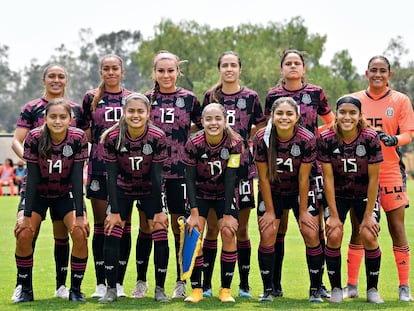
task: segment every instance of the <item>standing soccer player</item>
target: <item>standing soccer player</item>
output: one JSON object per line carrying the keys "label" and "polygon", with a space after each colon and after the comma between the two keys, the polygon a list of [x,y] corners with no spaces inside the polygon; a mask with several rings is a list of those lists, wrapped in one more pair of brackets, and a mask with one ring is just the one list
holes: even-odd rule
{"label": "standing soccer player", "polygon": [[[44,92],[42,97],[34,99],[24,104],[18,118],[12,142],[12,149],[20,159],[23,159],[24,140],[28,136],[29,131],[44,124],[45,109],[48,103],[53,99],[65,97],[67,82],[68,84],[68,75],[65,68],[61,65],[57,64],[49,64],[44,69],[42,75],[42,82],[44,86]],[[69,293],[66,284],[70,250],[68,233],[65,224],[60,220],[53,221],[54,245],[54,255],[56,267],[56,285],[53,296],[64,299],[68,299]],[[73,117],[71,123],[72,126],[80,127],[80,118],[82,109],[80,105],[69,99],[66,99],[72,109]],[[22,217],[24,208],[26,183],[24,178],[21,187],[17,218]],[[14,301],[20,293],[22,288],[21,284],[16,284],[15,291],[12,297]],[[35,232],[33,247],[35,247],[38,232]]]}
{"label": "standing soccer player", "polygon": [[[269,90],[266,96],[265,111],[265,115],[269,116],[272,105],[277,98],[284,97],[290,97],[294,99],[299,107],[301,117],[300,124],[316,136],[320,131],[333,123],[334,119],[334,115],[327,100],[325,92],[321,86],[311,84],[306,82],[304,77],[306,72],[305,59],[304,53],[294,49],[289,49],[284,51],[280,59],[280,66],[281,82],[277,85]],[[282,275],[282,267],[284,255],[284,243],[285,237],[288,227],[288,220],[289,210],[284,210],[280,223],[275,245],[275,264],[273,280],[274,287],[273,296],[283,296],[283,292],[281,283]],[[316,161],[311,171],[312,183],[316,188],[318,203],[320,210],[320,224],[319,228],[320,242],[323,249],[325,245],[325,241],[323,227],[323,209],[327,206],[323,192],[323,182],[320,166]],[[320,295],[324,298],[330,298],[329,293],[321,280]],[[318,128],[318,115],[324,123],[319,130]]]}
{"label": "standing soccer player", "polygon": [[[405,209],[409,207],[409,202],[405,184],[400,168],[400,155],[397,147],[411,143],[414,127],[414,113],[409,97],[390,88],[390,81],[392,74],[390,63],[385,56],[374,56],[369,61],[365,75],[369,83],[369,87],[354,94],[361,102],[364,115],[373,128],[379,131],[384,159],[380,166],[379,182],[381,187],[381,205],[386,214],[389,232],[391,236],[393,245],[393,252],[398,273],[399,285],[399,301],[412,301],[409,281],[411,258],[409,245],[405,229]],[[348,268],[348,276],[347,285],[344,289],[344,297],[349,298],[358,297],[358,275],[363,256],[362,242],[357,229],[355,217],[352,217],[353,228],[347,256]]]}
{"label": "standing soccer player", "polygon": [[[167,51],[162,51],[155,56],[153,63],[153,70],[154,88],[145,93],[152,105],[150,118],[154,125],[162,129],[166,134],[167,151],[168,157],[164,163],[163,172],[163,190],[165,194],[168,211],[171,216],[170,222],[174,237],[176,264],[176,282],[172,298],[184,298],[186,294],[186,283],[180,279],[180,270],[178,262],[180,231],[177,219],[186,214],[186,203],[187,199],[184,166],[182,160],[184,153],[184,147],[193,127],[200,128],[201,109],[199,101],[194,93],[176,85],[177,79],[181,73],[180,66],[181,62],[178,56]],[[145,297],[148,290],[148,285],[146,276],[152,244],[151,230],[141,221],[136,246],[137,283],[132,296],[138,298]]]}
{"label": "standing soccer player", "polygon": [[[220,79],[218,83],[205,93],[203,104],[203,109],[210,103],[214,102],[222,104],[226,111],[227,119],[227,125],[241,135],[245,143],[245,148],[250,151],[245,154],[245,158],[241,160],[241,167],[239,170],[239,183],[237,188],[236,186],[239,225],[236,235],[237,239],[238,267],[240,278],[238,297],[251,298],[249,280],[251,249],[251,244],[248,229],[250,210],[255,207],[253,185],[253,179],[256,175],[255,167],[249,147],[249,142],[254,130],[256,131],[265,125],[265,119],[261,106],[260,99],[257,92],[239,84],[239,78],[242,71],[242,65],[240,56],[234,52],[228,51],[221,54],[218,60],[217,67],[220,74]],[[216,258],[218,229],[217,220],[214,209],[210,209],[207,221],[207,230],[203,246],[204,263],[203,274],[203,295],[206,297],[212,297],[212,289],[211,282],[213,274],[214,263]]]}
{"label": "standing soccer player", "polygon": [[[100,61],[100,71],[101,81],[98,88],[86,92],[83,99],[83,105],[82,128],[84,128],[88,136],[91,147],[88,164],[88,173],[86,189],[87,191],[86,195],[91,201],[94,219],[94,231],[92,241],[92,247],[94,260],[96,281],[96,290],[91,296],[96,298],[100,298],[104,296],[106,291],[104,259],[103,256],[104,234],[104,223],[108,202],[108,196],[106,184],[106,173],[105,164],[103,158],[103,146],[99,140],[103,131],[118,122],[122,114],[123,108],[123,98],[133,92],[121,87],[121,81],[124,75],[124,63],[121,57],[113,54],[109,54],[102,57]],[[129,218],[126,223],[121,241],[121,253],[119,261],[119,270],[117,283],[118,297],[126,297],[123,286],[123,282],[131,248],[131,221]]]}

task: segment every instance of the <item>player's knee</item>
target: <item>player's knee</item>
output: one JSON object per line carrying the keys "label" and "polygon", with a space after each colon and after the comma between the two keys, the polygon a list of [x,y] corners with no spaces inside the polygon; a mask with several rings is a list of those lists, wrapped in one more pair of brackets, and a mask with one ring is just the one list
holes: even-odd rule
{"label": "player's knee", "polygon": [[28,228],[25,228],[19,232],[16,238],[17,241],[16,242],[19,246],[21,248],[30,248],[32,244],[34,237],[34,235],[32,231]]}

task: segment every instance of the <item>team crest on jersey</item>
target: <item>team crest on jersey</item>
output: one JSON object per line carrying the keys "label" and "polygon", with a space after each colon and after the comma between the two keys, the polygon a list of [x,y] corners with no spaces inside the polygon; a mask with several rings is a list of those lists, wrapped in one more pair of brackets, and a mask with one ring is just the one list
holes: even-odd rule
{"label": "team crest on jersey", "polygon": [[66,144],[63,148],[62,154],[66,157],[71,157],[69,156],[73,155],[73,150],[71,146],[67,145]]}
{"label": "team crest on jersey", "polygon": [[90,186],[90,190],[95,191],[95,192],[100,190],[100,185],[98,180],[92,180]]}
{"label": "team crest on jersey", "polygon": [[151,154],[153,151],[152,146],[150,144],[146,144],[142,147],[144,148],[142,149],[144,154],[147,155]]}
{"label": "team crest on jersey", "polygon": [[247,103],[246,105],[246,100],[243,98],[239,99],[238,98],[237,104],[236,104],[239,109],[246,109]]}
{"label": "team crest on jersey", "polygon": [[385,113],[387,117],[390,117],[388,118],[394,117],[394,109],[392,107],[388,107],[390,108],[387,108]]}
{"label": "team crest on jersey", "polygon": [[361,145],[358,145],[356,148],[356,155],[361,157],[366,155],[366,151],[365,146]]}
{"label": "team crest on jersey", "polygon": [[223,148],[221,151],[220,157],[224,160],[228,160],[230,156],[229,151],[227,148]]}
{"label": "team crest on jersey", "polygon": [[301,102],[305,104],[310,104],[312,102],[311,98],[309,94],[303,94],[302,97]]}
{"label": "team crest on jersey", "polygon": [[300,155],[301,153],[300,148],[299,146],[295,144],[295,145],[292,146],[290,151],[291,155],[296,157]]}
{"label": "team crest on jersey", "polygon": [[181,97],[179,98],[177,98],[175,102],[175,106],[180,107],[178,108],[183,108],[185,105],[184,99]]}

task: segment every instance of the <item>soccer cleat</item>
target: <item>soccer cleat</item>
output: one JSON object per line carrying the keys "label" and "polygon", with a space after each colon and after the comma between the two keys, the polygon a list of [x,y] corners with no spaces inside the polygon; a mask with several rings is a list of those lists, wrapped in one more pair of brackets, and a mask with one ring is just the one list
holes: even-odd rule
{"label": "soccer cleat", "polygon": [[203,297],[210,298],[212,297],[212,288],[208,288],[210,289],[207,289],[203,291]]}
{"label": "soccer cleat", "polygon": [[185,298],[186,296],[186,283],[183,281],[177,281],[172,295],[172,298]]}
{"label": "soccer cleat", "polygon": [[410,289],[409,286],[403,285],[401,286],[399,286],[399,300],[401,301],[405,301],[409,302],[414,300],[413,299],[410,293]]}
{"label": "soccer cleat", "polygon": [[155,290],[154,299],[155,301],[163,303],[166,302],[171,302],[171,300],[165,293],[165,289],[159,286],[156,286]]}
{"label": "soccer cleat", "polygon": [[343,298],[358,298],[359,296],[358,290],[358,286],[356,285],[352,285],[348,284],[344,287],[343,292]]}
{"label": "soccer cleat", "polygon": [[54,297],[58,298],[67,299],[69,298],[69,294],[68,290],[65,285],[61,285],[55,292]]}
{"label": "soccer cleat", "polygon": [[134,298],[144,298],[146,295],[148,291],[148,283],[144,281],[140,280],[138,280],[132,294],[133,299]]}
{"label": "soccer cleat", "polygon": [[238,295],[239,297],[244,298],[251,298],[252,296],[250,292],[250,288],[248,287],[246,288],[239,288]]}
{"label": "soccer cleat", "polygon": [[185,298],[184,301],[187,302],[197,303],[203,299],[203,293],[202,288],[193,288],[192,291],[191,295]]}
{"label": "soccer cleat", "polygon": [[128,297],[126,293],[124,291],[123,285],[122,285],[118,283],[116,284],[117,296],[118,297]]}
{"label": "soccer cleat", "polygon": [[274,297],[272,293],[272,291],[268,291],[264,293],[265,294],[260,295],[259,300],[259,302],[273,302]]}
{"label": "soccer cleat", "polygon": [[11,298],[12,301],[15,301],[17,298],[18,297],[20,296],[22,289],[22,284],[21,286],[20,284],[16,286],[14,290],[13,294]]}
{"label": "soccer cleat", "polygon": [[323,300],[321,296],[320,289],[311,288],[309,291],[309,301],[313,303],[318,303],[323,302]]}
{"label": "soccer cleat", "polygon": [[80,292],[80,290],[75,290],[71,289],[69,292],[69,301],[78,302],[86,302],[86,300],[83,293]]}
{"label": "soccer cleat", "polygon": [[34,300],[33,291],[32,289],[24,289],[22,288],[19,294],[14,300],[15,303],[29,302]]}
{"label": "soccer cleat", "polygon": [[376,288],[372,288],[367,291],[367,295],[366,298],[367,302],[372,303],[381,304],[379,303],[384,303],[384,301],[380,296]]}
{"label": "soccer cleat", "polygon": [[276,297],[283,297],[283,291],[280,287],[280,289],[277,289],[273,290],[273,296]]}
{"label": "soccer cleat", "polygon": [[219,300],[222,302],[230,302],[234,303],[235,301],[235,300],[231,295],[231,289],[229,288],[221,288],[219,292]]}
{"label": "soccer cleat", "polygon": [[108,287],[104,296],[105,297],[103,297],[99,299],[98,300],[99,303],[108,303],[112,302],[117,301],[117,296],[118,298],[117,292],[117,288],[110,288]]}
{"label": "soccer cleat", "polygon": [[106,292],[106,286],[103,284],[98,284],[96,287],[96,288],[95,292],[90,296],[93,298],[100,298],[104,297],[104,296]]}
{"label": "soccer cleat", "polygon": [[337,303],[341,303],[343,300],[343,292],[341,288],[336,287],[332,290],[331,295],[331,297],[329,299],[330,302]]}
{"label": "soccer cleat", "polygon": [[324,284],[322,284],[319,290],[320,292],[320,296],[323,298],[330,298],[331,296],[328,290]]}

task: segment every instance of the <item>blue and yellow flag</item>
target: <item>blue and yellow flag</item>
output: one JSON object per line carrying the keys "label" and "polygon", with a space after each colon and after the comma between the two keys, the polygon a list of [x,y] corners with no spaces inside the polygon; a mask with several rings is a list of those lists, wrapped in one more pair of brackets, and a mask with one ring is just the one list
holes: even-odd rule
{"label": "blue and yellow flag", "polygon": [[179,254],[180,276],[181,280],[185,280],[190,278],[194,266],[195,260],[200,249],[201,245],[201,236],[199,231],[195,228],[193,228],[191,237],[188,230],[185,225],[186,219],[183,217],[179,217],[177,221],[179,225],[180,229],[180,245]]}

